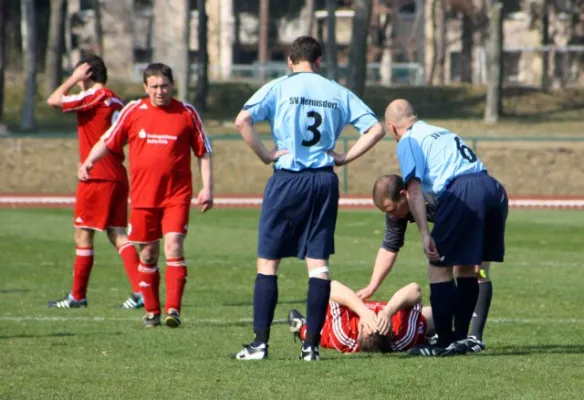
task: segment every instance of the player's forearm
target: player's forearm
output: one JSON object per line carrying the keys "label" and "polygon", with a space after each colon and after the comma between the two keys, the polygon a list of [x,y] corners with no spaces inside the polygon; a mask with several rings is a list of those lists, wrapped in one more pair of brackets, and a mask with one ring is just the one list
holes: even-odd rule
{"label": "player's forearm", "polygon": [[331,281],[331,285],[330,300],[331,300],[343,306],[347,307],[356,313],[360,316],[364,316],[368,309],[361,299],[357,296],[355,292],[346,286],[337,281]]}
{"label": "player's forearm", "polygon": [[393,315],[399,311],[403,309],[410,308],[421,302],[421,294],[419,285],[415,283],[412,283],[398,290],[390,299],[384,308],[384,312],[389,315]]}
{"label": "player's forearm", "polygon": [[383,282],[389,273],[392,269],[395,262],[397,258],[398,253],[387,250],[383,248],[380,248],[377,254],[372,275],[370,281],[370,285],[375,287],[377,289]]}
{"label": "player's forearm", "polygon": [[355,143],[349,150],[346,154],[345,160],[347,164],[348,163],[358,158],[367,152],[377,143],[385,136],[385,131],[379,122],[377,123],[358,139]]}
{"label": "player's forearm", "polygon": [[408,183],[407,191],[408,195],[408,201],[411,213],[414,217],[420,233],[423,236],[429,234],[426,210],[426,206],[421,185],[418,180],[415,179]]}
{"label": "player's forearm", "polygon": [[235,123],[241,135],[246,143],[265,164],[270,164],[270,157],[269,152],[260,140],[258,135],[254,128],[252,119],[248,112],[242,110],[236,119]]}
{"label": "player's forearm", "polygon": [[51,107],[56,108],[60,108],[62,105],[62,97],[68,94],[71,89],[77,84],[77,80],[70,76],[66,81],[61,84],[47,99],[47,104]]}
{"label": "player's forearm", "polygon": [[94,164],[102,158],[109,153],[109,150],[104,141],[104,140],[100,139],[94,146],[90,152],[87,158],[84,162],[86,164],[92,165]]}
{"label": "player's forearm", "polygon": [[211,154],[207,153],[201,157],[197,159],[200,171],[202,183],[203,187],[210,190],[213,190],[213,178],[212,163],[212,159]]}

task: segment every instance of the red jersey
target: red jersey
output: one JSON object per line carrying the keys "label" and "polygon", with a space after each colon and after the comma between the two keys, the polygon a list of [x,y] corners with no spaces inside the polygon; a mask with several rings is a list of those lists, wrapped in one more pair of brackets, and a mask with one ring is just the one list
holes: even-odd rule
{"label": "red jersey", "polygon": [[[77,112],[78,128],[79,154],[82,162],[86,159],[94,145],[98,142],[103,134],[108,130],[119,114],[124,105],[117,95],[107,88],[103,87],[96,89],[90,89],[75,95],[62,96],[62,108],[64,112]],[[123,152],[116,154],[109,154],[96,163],[91,172],[91,180],[127,181],[126,169],[123,164],[124,158]]]}
{"label": "red jersey", "polygon": [[130,195],[132,208],[154,208],[190,204],[192,197],[191,148],[197,158],[212,151],[200,118],[193,106],[172,99],[166,107],[155,107],[148,98],[130,102],[121,112],[120,116],[103,138],[109,150],[117,154],[122,154],[124,145],[128,142],[129,148],[130,176]]}
{"label": "red jersey", "polygon": [[[348,353],[359,351],[359,345],[358,341],[360,317],[354,312],[348,308],[331,301],[328,308],[325,323],[321,333],[321,346],[325,348],[335,349],[341,352]],[[421,313],[422,307],[420,303],[411,308],[399,311],[391,317],[392,325],[392,329],[391,346],[394,351],[402,351],[414,347],[425,339],[426,323],[425,319]],[[365,302],[368,308],[372,310],[377,314],[382,310],[387,303],[383,302]]]}

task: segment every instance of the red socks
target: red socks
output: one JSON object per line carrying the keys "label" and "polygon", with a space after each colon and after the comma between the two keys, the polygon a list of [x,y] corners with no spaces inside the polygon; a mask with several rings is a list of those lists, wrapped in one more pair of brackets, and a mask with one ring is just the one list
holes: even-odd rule
{"label": "red socks", "polygon": [[139,283],[138,284],[144,300],[144,307],[146,312],[160,315],[161,312],[160,307],[159,292],[160,274],[158,268],[155,264],[150,264],[140,263],[138,270]]}
{"label": "red socks", "polygon": [[137,293],[141,291],[139,285],[139,276],[138,267],[140,263],[139,259],[138,254],[133,244],[128,242],[120,247],[118,251],[123,262],[126,273],[129,279],[133,289],[133,293]]}
{"label": "red socks", "polygon": [[167,266],[165,273],[165,277],[167,293],[165,310],[168,314],[168,310],[172,308],[176,310],[180,313],[184,288],[186,283],[187,273],[186,263],[183,256],[179,258],[170,258],[166,260]]}
{"label": "red socks", "polygon": [[76,247],[76,255],[74,263],[72,296],[75,300],[79,301],[86,298],[88,283],[94,260],[94,253],[92,247]]}

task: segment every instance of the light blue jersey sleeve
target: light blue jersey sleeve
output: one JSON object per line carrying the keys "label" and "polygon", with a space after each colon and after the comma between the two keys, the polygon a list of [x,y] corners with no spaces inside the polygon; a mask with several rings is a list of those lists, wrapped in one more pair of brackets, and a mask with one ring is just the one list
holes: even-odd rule
{"label": "light blue jersey sleeve", "polygon": [[269,120],[273,117],[275,105],[274,93],[273,88],[280,80],[278,79],[262,86],[243,106],[243,110],[248,111],[251,115],[252,120],[254,124],[260,121]]}
{"label": "light blue jersey sleeve", "polygon": [[365,133],[374,125],[378,122],[378,120],[375,114],[360,98],[347,89],[348,94],[347,111],[348,112],[346,124],[351,124],[361,134]]}
{"label": "light blue jersey sleeve", "polygon": [[401,172],[404,183],[407,187],[408,182],[414,179],[419,179],[423,184],[426,162],[426,160],[422,149],[417,141],[413,138],[409,136],[405,136],[399,142],[397,148],[397,154]]}

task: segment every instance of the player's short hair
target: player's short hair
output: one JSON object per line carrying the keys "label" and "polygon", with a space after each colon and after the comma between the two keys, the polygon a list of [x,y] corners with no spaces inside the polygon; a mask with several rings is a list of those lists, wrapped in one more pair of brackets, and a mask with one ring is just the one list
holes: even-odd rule
{"label": "player's short hair", "polygon": [[87,63],[90,67],[91,75],[91,80],[98,83],[106,84],[108,79],[107,68],[102,58],[96,55],[90,55],[83,58],[76,64],[76,68],[83,64]]}
{"label": "player's short hair", "polygon": [[372,194],[374,204],[378,207],[382,206],[385,199],[389,198],[392,201],[396,202],[400,200],[400,191],[405,190],[405,186],[401,176],[396,174],[378,176],[374,184]]}
{"label": "player's short hair", "polygon": [[293,64],[297,64],[302,61],[306,61],[313,64],[322,56],[322,49],[321,45],[318,40],[310,36],[301,36],[294,40],[290,47],[288,56]]}
{"label": "player's short hair", "polygon": [[391,337],[387,335],[382,335],[378,333],[373,333],[373,334],[365,336],[360,337],[359,340],[360,352],[368,352],[387,353],[392,352],[391,343]]}
{"label": "player's short hair", "polygon": [[146,68],[143,73],[143,83],[147,85],[147,79],[152,76],[161,76],[167,78],[172,85],[174,82],[172,70],[169,66],[162,63],[151,63]]}

